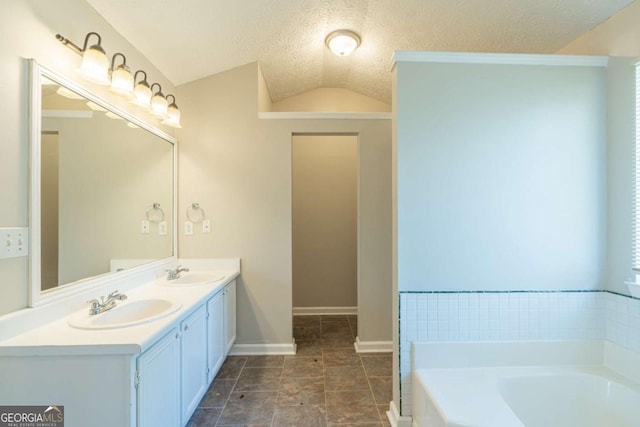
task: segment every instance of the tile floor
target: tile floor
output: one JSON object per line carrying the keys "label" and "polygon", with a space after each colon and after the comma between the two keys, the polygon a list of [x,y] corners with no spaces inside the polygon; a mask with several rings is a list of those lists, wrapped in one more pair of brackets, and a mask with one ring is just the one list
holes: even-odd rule
{"label": "tile floor", "polygon": [[356,334],[357,316],[294,316],[293,326],[298,352],[295,356],[230,356],[226,360],[189,423],[187,427],[230,426],[362,426],[389,426],[386,415],[392,395],[391,353],[356,354],[353,345]]}

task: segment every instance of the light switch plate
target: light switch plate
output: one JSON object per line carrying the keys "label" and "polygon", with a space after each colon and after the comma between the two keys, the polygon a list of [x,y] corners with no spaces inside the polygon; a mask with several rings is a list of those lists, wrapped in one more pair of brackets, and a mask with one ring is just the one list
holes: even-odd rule
{"label": "light switch plate", "polygon": [[12,258],[15,257],[28,256],[29,252],[29,229],[26,227],[4,227],[0,229],[0,259]]}
{"label": "light switch plate", "polygon": [[142,220],[141,223],[141,233],[144,234],[149,234],[150,230],[150,224],[148,220]]}
{"label": "light switch plate", "polygon": [[202,221],[202,232],[205,233],[210,233],[211,231],[211,221],[208,219]]}
{"label": "light switch plate", "polygon": [[189,221],[185,221],[184,226],[184,234],[187,235],[193,235],[193,222]]}

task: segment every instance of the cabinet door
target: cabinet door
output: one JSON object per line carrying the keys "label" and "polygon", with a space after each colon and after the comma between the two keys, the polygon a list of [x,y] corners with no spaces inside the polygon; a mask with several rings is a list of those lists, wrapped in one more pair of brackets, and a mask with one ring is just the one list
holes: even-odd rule
{"label": "cabinet door", "polygon": [[228,354],[236,339],[236,281],[234,280],[226,286],[224,293],[225,301],[225,340],[226,346],[225,351],[225,355]]}
{"label": "cabinet door", "polygon": [[208,350],[207,354],[208,360],[208,382],[211,382],[221,366],[224,360],[225,354],[225,328],[224,305],[224,290],[212,297],[207,303],[207,316]]}
{"label": "cabinet door", "polygon": [[206,391],[208,385],[207,378],[207,342],[206,309],[205,305],[202,305],[181,323],[181,393],[182,391],[181,405],[182,423],[185,425],[197,407],[200,400]]}
{"label": "cabinet door", "polygon": [[136,386],[137,390],[137,427],[155,427],[159,426],[176,427],[180,426],[180,356],[179,333],[175,327],[171,332],[142,354],[137,360]]}

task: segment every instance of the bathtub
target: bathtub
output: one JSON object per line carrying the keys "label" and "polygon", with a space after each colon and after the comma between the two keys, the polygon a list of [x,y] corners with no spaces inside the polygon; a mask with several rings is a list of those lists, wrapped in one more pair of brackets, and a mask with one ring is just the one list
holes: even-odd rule
{"label": "bathtub", "polygon": [[579,341],[575,342],[476,343],[416,343],[412,351],[412,386],[411,397],[414,427],[514,427],[518,426],[535,427],[628,427],[640,425],[640,373],[638,355],[609,342],[597,341]]}

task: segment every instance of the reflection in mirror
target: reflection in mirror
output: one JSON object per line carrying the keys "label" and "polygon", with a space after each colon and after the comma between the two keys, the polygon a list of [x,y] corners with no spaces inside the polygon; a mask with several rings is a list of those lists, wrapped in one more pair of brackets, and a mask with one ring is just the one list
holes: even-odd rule
{"label": "reflection in mirror", "polygon": [[159,137],[160,131],[153,133],[123,118],[121,113],[109,111],[105,103],[97,98],[88,99],[56,79],[52,73],[38,67],[41,71],[40,80],[40,180],[31,185],[40,184],[39,216],[40,220],[40,290],[49,293],[64,285],[174,256],[174,207],[174,146],[173,141]]}

